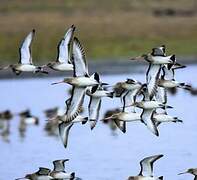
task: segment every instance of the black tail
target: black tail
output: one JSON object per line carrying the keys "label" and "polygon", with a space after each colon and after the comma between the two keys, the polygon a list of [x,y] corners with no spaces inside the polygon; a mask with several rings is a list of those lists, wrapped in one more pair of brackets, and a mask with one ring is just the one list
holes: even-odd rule
{"label": "black tail", "polygon": [[94,79],[99,83],[100,82],[100,78],[98,73],[96,71],[94,74]]}
{"label": "black tail", "polygon": [[70,180],[74,180],[75,178],[75,173],[73,171],[71,174]]}
{"label": "black tail", "polygon": [[176,59],[175,55],[173,55],[169,58],[173,61],[174,64],[176,60]]}
{"label": "black tail", "polygon": [[92,87],[91,92],[92,94],[95,93],[98,88],[99,85],[96,85]]}
{"label": "black tail", "polygon": [[160,175],[159,180],[163,180],[163,176],[161,176]]}
{"label": "black tail", "polygon": [[114,96],[114,92],[110,92],[109,94],[108,92],[108,97],[113,98]]}
{"label": "black tail", "polygon": [[167,67],[169,71],[171,68],[175,63],[176,59],[175,55],[172,55],[170,58],[170,60],[173,62],[169,64],[168,65]]}
{"label": "black tail", "polygon": [[88,117],[86,117],[85,117],[83,122],[82,120],[82,125],[86,124],[88,120]]}

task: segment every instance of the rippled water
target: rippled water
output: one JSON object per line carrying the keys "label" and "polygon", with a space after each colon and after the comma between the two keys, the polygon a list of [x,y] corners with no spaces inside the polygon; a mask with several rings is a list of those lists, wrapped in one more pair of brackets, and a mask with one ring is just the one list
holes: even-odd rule
{"label": "rippled water", "polygon": [[[197,137],[197,113],[196,109],[197,105],[197,96],[192,96],[187,92],[181,90],[175,95],[169,97],[169,105],[172,105],[175,109],[169,110],[169,114],[179,117],[184,120],[184,124],[164,124],[160,126],[160,138],[156,137],[149,132],[143,124],[139,123],[132,123],[128,124],[127,133],[123,134],[118,130],[115,135],[111,131],[108,126],[99,123],[95,129],[91,131],[88,124],[84,126],[80,124],[74,126],[71,130],[68,148],[65,150],[61,142],[58,138],[47,136],[43,128],[44,124],[46,123],[43,110],[56,106],[64,106],[64,102],[68,96],[67,92],[68,86],[64,85],[51,86],[50,84],[63,78],[51,78],[45,79],[2,80],[0,83],[1,94],[0,92],[0,110],[9,109],[16,113],[27,108],[31,108],[32,114],[39,116],[41,122],[39,127],[29,127],[27,131],[26,137],[22,140],[19,135],[18,130],[19,119],[17,117],[12,120],[11,127],[10,143],[0,141],[0,180],[11,180],[37,170],[39,166],[49,167],[52,168],[52,161],[56,159],[69,158],[70,160],[66,169],[75,171],[77,175],[85,180],[120,180],[125,179],[130,175],[138,174],[139,170],[139,161],[146,156],[163,153],[165,156],[155,163],[155,174],[159,176],[164,175],[164,179],[171,180],[188,180],[193,178],[189,175],[177,176],[178,173],[190,167],[197,167],[197,153],[196,149]],[[190,82],[197,87],[197,77],[196,79],[197,66],[191,66],[177,72],[177,80]],[[103,76],[102,78],[105,82],[114,83],[118,81],[124,80],[129,77],[144,81],[144,74],[123,74],[125,75]],[[120,106],[119,99],[104,99],[102,103],[102,113],[109,109]]]}

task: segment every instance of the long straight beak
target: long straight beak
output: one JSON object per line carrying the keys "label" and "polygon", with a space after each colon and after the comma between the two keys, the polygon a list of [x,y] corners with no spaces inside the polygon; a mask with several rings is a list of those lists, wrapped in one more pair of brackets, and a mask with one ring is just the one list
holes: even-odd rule
{"label": "long straight beak", "polygon": [[4,70],[9,68],[9,66],[4,66],[6,67],[0,67],[0,70]]}
{"label": "long straight beak", "polygon": [[[125,106],[124,107],[129,107],[137,105],[136,104],[136,102],[133,103],[129,105]],[[119,107],[122,108],[123,108],[123,107]]]}
{"label": "long straight beak", "polygon": [[180,173],[177,175],[180,175],[188,173],[187,171],[185,172]]}
{"label": "long straight beak", "polygon": [[63,83],[65,82],[63,81],[59,81],[61,82],[55,82],[50,85],[53,85]]}
{"label": "long straight beak", "polygon": [[143,57],[141,56],[136,56],[138,57],[133,57],[129,59],[131,60],[143,60]]}
{"label": "long straight beak", "polygon": [[106,86],[110,84],[107,83],[102,83],[100,84]]}

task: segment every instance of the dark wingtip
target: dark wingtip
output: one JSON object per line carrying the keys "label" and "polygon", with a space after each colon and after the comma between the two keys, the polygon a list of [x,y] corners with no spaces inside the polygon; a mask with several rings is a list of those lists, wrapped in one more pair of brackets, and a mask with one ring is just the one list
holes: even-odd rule
{"label": "dark wingtip", "polygon": [[71,27],[73,30],[74,32],[76,28],[74,24],[72,24]]}
{"label": "dark wingtip", "polygon": [[35,29],[32,29],[32,32],[35,33]]}
{"label": "dark wingtip", "polygon": [[113,98],[114,96],[114,92],[110,92],[108,95],[108,97]]}
{"label": "dark wingtip", "polygon": [[171,109],[174,107],[167,105],[164,107]]}
{"label": "dark wingtip", "polygon": [[177,56],[173,55],[169,58],[174,62],[175,62],[176,58],[176,57]]}
{"label": "dark wingtip", "polygon": [[88,120],[88,117],[86,117],[85,117],[83,122],[82,120],[82,125],[86,124]]}

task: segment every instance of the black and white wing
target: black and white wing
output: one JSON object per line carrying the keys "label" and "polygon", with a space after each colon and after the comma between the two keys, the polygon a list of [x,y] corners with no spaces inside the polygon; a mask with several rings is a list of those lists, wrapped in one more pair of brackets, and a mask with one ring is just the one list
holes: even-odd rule
{"label": "black and white wing", "polygon": [[52,170],[57,171],[65,171],[65,162],[69,161],[69,159],[60,159],[62,160],[57,160],[53,161],[54,169]]}
{"label": "black and white wing", "polygon": [[65,35],[64,37],[59,43],[57,48],[58,50],[57,62],[64,63],[71,63],[72,49],[72,41],[75,29],[75,28],[73,24],[68,30]]}
{"label": "black and white wing", "polygon": [[157,47],[152,49],[152,51],[151,55],[154,56],[166,56],[165,51],[166,53],[165,45],[161,45],[163,46]]}
{"label": "black and white wing", "polygon": [[73,58],[74,70],[74,74],[75,78],[77,76],[89,76],[88,72],[88,68],[85,56],[85,52],[84,49],[77,38],[75,37],[74,36],[73,47]]}
{"label": "black and white wing", "polygon": [[157,93],[156,94],[155,99],[163,104],[166,104],[167,102],[167,90],[166,89],[162,87],[158,87],[157,89]]}
{"label": "black and white wing", "polygon": [[99,113],[101,105],[101,98],[99,97],[90,96],[90,100],[88,108],[89,114],[89,120],[91,128],[92,129],[95,127],[99,117]]}
{"label": "black and white wing", "polygon": [[124,133],[126,133],[126,122],[124,121],[122,121],[118,119],[113,119],[114,122],[119,129]]}
{"label": "black and white wing", "polygon": [[174,80],[175,73],[173,68],[172,67],[169,69],[164,65],[162,68],[162,79],[169,80]]}
{"label": "black and white wing", "polygon": [[73,120],[77,117],[79,112],[81,112],[81,109],[84,99],[86,88],[75,87],[73,86],[72,90],[72,94],[70,99],[68,100],[66,106],[67,104],[66,118],[66,122],[69,122]]}
{"label": "black and white wing", "polygon": [[161,65],[151,64],[149,64],[149,67],[147,71],[146,76],[148,91],[150,97],[150,101],[156,93],[157,89],[157,83],[160,73],[161,69]]}
{"label": "black and white wing", "polygon": [[31,48],[31,44],[33,37],[34,39],[35,34],[35,30],[33,29],[26,37],[21,46],[19,49],[20,58],[19,63],[24,64],[32,64]]}
{"label": "black and white wing", "polygon": [[61,122],[63,123],[59,124],[59,131],[60,137],[62,141],[65,148],[67,148],[68,140],[68,138],[70,130],[74,123],[70,122],[70,123]]}
{"label": "black and white wing", "polygon": [[135,112],[135,106],[132,106],[132,105],[136,100],[136,95],[138,94],[139,90],[140,89],[135,89],[133,90],[127,91],[124,95],[124,92],[121,96],[122,101],[121,99],[122,103],[123,101],[123,112]]}
{"label": "black and white wing", "polygon": [[141,170],[139,174],[139,175],[146,176],[151,176],[152,178],[153,174],[153,164],[154,162],[164,156],[162,155],[155,155],[153,156],[147,157],[140,161]]}
{"label": "black and white wing", "polygon": [[141,119],[142,121],[147,127],[151,132],[157,136],[159,136],[159,132],[156,125],[155,124],[153,118],[153,111],[155,110],[151,109],[143,109],[143,111],[141,115]]}
{"label": "black and white wing", "polygon": [[50,169],[42,167],[39,167],[39,169],[36,173],[36,174],[41,175],[50,175],[48,174],[52,171]]}

